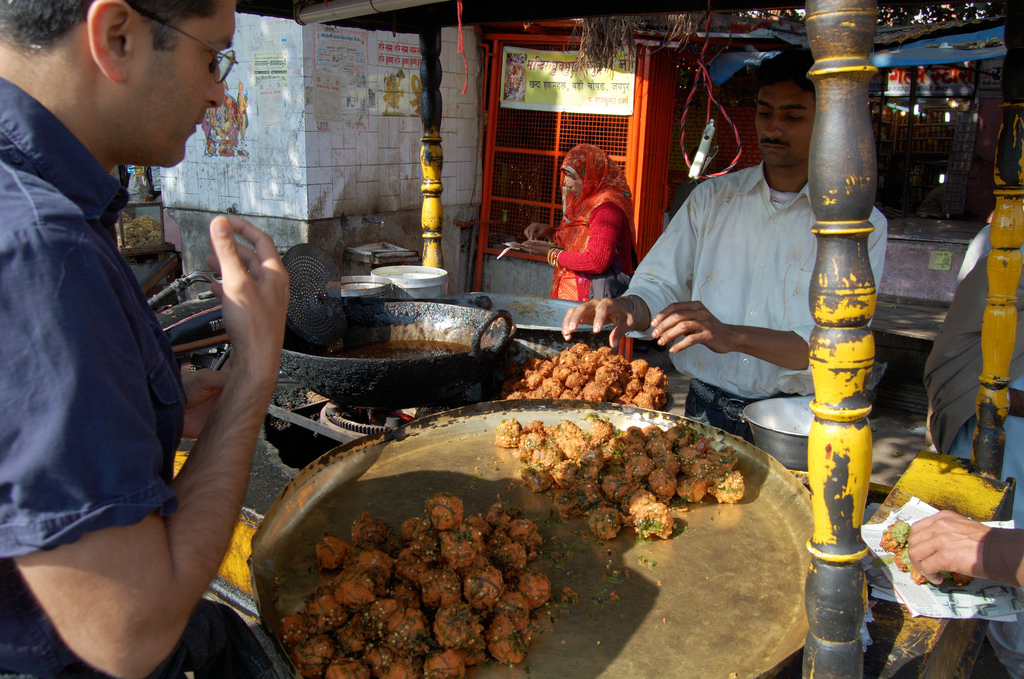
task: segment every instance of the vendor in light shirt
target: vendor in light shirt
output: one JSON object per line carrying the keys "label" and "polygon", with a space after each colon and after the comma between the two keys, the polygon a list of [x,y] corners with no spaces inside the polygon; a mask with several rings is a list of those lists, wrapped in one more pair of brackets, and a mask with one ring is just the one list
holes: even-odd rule
{"label": "vendor in light shirt", "polygon": [[[686,416],[752,440],[741,410],[749,403],[777,394],[813,394],[808,342],[815,324],[810,312],[808,292],[816,258],[816,238],[811,230],[814,220],[807,187],[809,154],[816,102],[814,87],[806,75],[814,59],[808,50],[789,50],[763,62],[755,71],[757,111],[755,122],[763,163],[704,182],[696,187],[639,266],[625,295],[617,299],[592,300],[566,313],[562,331],[567,340],[581,323],[616,324],[609,341],[615,346],[628,331],[647,331],[661,345],[669,348],[674,367],[691,378],[685,409]],[[888,222],[877,209],[872,209],[868,253],[876,285],[881,279]]]}

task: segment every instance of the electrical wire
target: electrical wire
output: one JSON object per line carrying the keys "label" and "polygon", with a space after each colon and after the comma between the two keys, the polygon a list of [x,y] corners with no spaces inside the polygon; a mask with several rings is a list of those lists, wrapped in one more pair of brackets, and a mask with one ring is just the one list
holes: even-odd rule
{"label": "electrical wire", "polygon": [[463,57],[465,72],[464,86],[461,94],[465,96],[468,86],[468,79],[469,75],[468,62],[465,55],[463,40],[462,22],[463,0],[457,0],[457,18],[458,24],[457,53]]}
{"label": "electrical wire", "polygon": [[680,146],[687,168],[691,168],[692,164],[686,151],[685,142],[685,124],[688,110],[702,80],[704,81],[707,94],[707,101],[706,120],[711,120],[711,103],[715,104],[724,118],[732,128],[737,146],[737,152],[731,163],[724,170],[714,173],[701,175],[698,179],[720,176],[726,174],[738,163],[743,151],[742,142],[738,128],[724,108],[714,95],[713,84],[706,62],[707,51],[710,42],[711,1],[709,0],[705,23],[705,36],[697,64],[697,72],[683,108],[680,124]]}

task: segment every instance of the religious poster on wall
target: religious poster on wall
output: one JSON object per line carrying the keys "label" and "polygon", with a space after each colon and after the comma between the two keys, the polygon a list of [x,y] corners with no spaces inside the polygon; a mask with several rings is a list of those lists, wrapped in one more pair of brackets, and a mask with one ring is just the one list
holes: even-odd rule
{"label": "religious poster on wall", "polygon": [[515,47],[504,47],[503,54],[500,99],[501,107],[533,110],[620,115],[631,115],[633,111],[634,74],[624,53],[617,58],[614,68],[597,70],[584,68],[577,62],[578,52],[538,51]]}
{"label": "religious poster on wall", "polygon": [[380,114],[395,116],[420,116],[420,97],[422,86],[419,74],[421,57],[418,45],[402,44],[393,40],[377,40],[378,88],[378,109]]}
{"label": "religious poster on wall", "polygon": [[314,116],[317,122],[342,122],[352,127],[365,127],[371,99],[368,89],[367,77],[367,48],[366,31],[332,26],[319,26],[314,35],[314,77],[320,76],[322,84],[326,85],[327,80],[332,77],[336,79],[337,89],[336,103],[327,101],[328,90],[322,89],[318,92],[314,86],[314,105],[321,96],[321,110],[327,112],[337,109],[337,119],[319,117],[314,106]]}
{"label": "religious poster on wall", "polygon": [[226,82],[222,101],[217,107],[207,109],[201,127],[206,139],[205,156],[234,157],[244,158],[248,156],[246,137],[249,128],[250,118],[249,92],[243,79],[239,78],[234,89]]}

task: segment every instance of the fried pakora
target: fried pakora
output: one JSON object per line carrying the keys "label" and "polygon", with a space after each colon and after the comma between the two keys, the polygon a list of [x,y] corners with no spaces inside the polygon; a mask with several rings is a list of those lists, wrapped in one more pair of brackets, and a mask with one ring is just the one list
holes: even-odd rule
{"label": "fried pakora", "polygon": [[338,537],[331,535],[326,535],[315,546],[315,550],[319,568],[322,570],[332,570],[340,568],[343,564],[351,549],[351,545]]}
{"label": "fried pakora", "polygon": [[364,512],[354,521],[351,528],[352,540],[352,546],[358,548],[371,548],[384,546],[390,534],[390,530],[387,524],[372,517],[368,512]]}
{"label": "fried pakora", "polygon": [[500,571],[496,568],[490,566],[471,570],[465,577],[463,583],[463,595],[472,608],[479,610],[492,608],[504,591],[504,581]]}
{"label": "fried pakora", "polygon": [[370,679],[371,676],[369,668],[356,660],[346,658],[333,661],[328,667],[325,675],[325,679]]}
{"label": "fried pakora", "polygon": [[[546,360],[531,357],[509,373],[500,390],[501,397],[507,399],[534,398],[565,399],[581,399],[594,402],[609,401],[649,408],[663,408],[667,402],[667,378],[662,370],[650,367],[642,358],[628,363],[624,357],[613,354],[607,346],[593,351],[584,344],[578,343],[562,351],[557,357]],[[506,444],[512,439],[505,438]]]}
{"label": "fried pakora", "polygon": [[439,493],[425,502],[424,515],[404,521],[396,536],[386,524],[364,512],[352,524],[352,545],[329,535],[315,545],[322,574],[334,576],[312,589],[301,611],[282,617],[280,639],[298,671],[308,679],[464,677],[467,666],[479,665],[493,659],[503,663],[521,662],[530,646],[533,611],[550,599],[550,581],[530,562],[537,559],[544,540],[536,523],[523,517],[522,509],[497,501],[486,513],[463,516],[462,501],[452,494]]}
{"label": "fried pakora", "polygon": [[334,657],[335,647],[331,637],[321,634],[298,644],[291,652],[291,657],[298,671],[305,677],[318,677],[322,676]]}
{"label": "fried pakora", "polygon": [[322,585],[316,588],[308,600],[305,610],[305,617],[306,625],[316,632],[326,632],[334,629],[344,623],[349,617],[343,605],[336,597],[336,588],[330,585]]}
{"label": "fried pakora", "polygon": [[514,449],[519,447],[519,441],[522,434],[522,428],[520,423],[515,419],[508,419],[502,421],[496,428],[496,441],[497,445],[507,448]]}
{"label": "fried pakora", "polygon": [[345,607],[351,609],[361,608],[370,604],[376,599],[375,590],[376,586],[373,578],[368,572],[347,569],[340,574],[335,582],[336,586],[335,597]]}
{"label": "fried pakora", "polygon": [[447,568],[438,568],[427,573],[421,581],[421,596],[423,604],[432,608],[437,608],[455,603],[461,599],[462,585],[462,579],[453,571]]}
{"label": "fried pakora", "polygon": [[[916,569],[911,562],[908,551],[908,544],[912,528],[910,523],[899,520],[892,524],[883,532],[880,544],[882,549],[894,554],[894,563],[902,572],[909,573],[913,582],[918,585],[928,584],[927,578]],[[968,584],[973,580],[973,576],[944,571],[942,575],[945,583],[950,585],[961,586]]]}
{"label": "fried pakora", "polygon": [[428,518],[435,529],[441,531],[450,529],[462,522],[463,514],[463,508],[461,500],[455,495],[448,493],[439,493],[427,500],[426,505]]}
{"label": "fried pakora", "polygon": [[520,577],[518,585],[518,591],[522,593],[531,609],[535,609],[547,602],[550,598],[551,592],[551,588],[550,581],[547,576],[539,572],[527,572]]}
{"label": "fried pakora", "polygon": [[[719,446],[683,424],[667,429],[652,425],[643,428],[632,426],[622,432],[600,415],[593,414],[586,417],[589,433],[585,433],[580,425],[564,419],[554,428],[535,421],[524,427],[516,457],[525,464],[520,473],[525,485],[535,493],[549,493],[559,517],[566,519],[576,516],[585,517],[592,532],[601,539],[613,539],[624,526],[633,526],[641,539],[672,537],[674,524],[668,504],[677,496],[686,503],[694,504],[714,498],[719,504],[733,504],[741,501],[746,490],[742,473],[735,468],[738,460],[732,448]],[[656,368],[640,365],[645,381],[657,384],[664,380],[664,373]],[[580,361],[585,354],[573,352]]]}
{"label": "fried pakora", "polygon": [[465,662],[462,654],[449,649],[429,655],[424,662],[424,679],[462,679],[465,675]]}
{"label": "fried pakora", "polygon": [[587,516],[587,524],[593,534],[600,539],[605,540],[610,540],[615,538],[621,530],[622,526],[621,518],[618,511],[610,504],[604,504],[592,510]]}
{"label": "fried pakora", "polygon": [[497,661],[508,664],[515,664],[523,661],[531,643],[531,632],[528,625],[521,625],[518,621],[507,615],[500,614],[494,616],[485,636],[488,651]]}
{"label": "fried pakora", "polygon": [[434,621],[433,631],[437,641],[443,648],[463,648],[474,639],[482,636],[484,629],[480,622],[479,618],[466,603],[460,602],[438,609]]}

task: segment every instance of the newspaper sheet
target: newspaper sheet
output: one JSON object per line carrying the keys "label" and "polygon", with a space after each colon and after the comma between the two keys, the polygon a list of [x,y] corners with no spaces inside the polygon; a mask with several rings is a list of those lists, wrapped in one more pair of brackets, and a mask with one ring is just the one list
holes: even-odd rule
{"label": "newspaper sheet", "polygon": [[[1018,612],[1024,610],[1024,592],[1018,587],[978,578],[965,585],[945,584],[939,586],[914,584],[909,573],[902,572],[894,563],[894,556],[880,547],[883,532],[899,519],[911,524],[922,518],[935,514],[938,510],[915,497],[880,523],[862,525],[861,534],[874,558],[865,564],[866,576],[876,598],[897,601],[906,605],[912,615],[942,618],[985,618],[991,620],[1015,620]],[[989,527],[1014,528],[1013,521],[985,522]]]}

